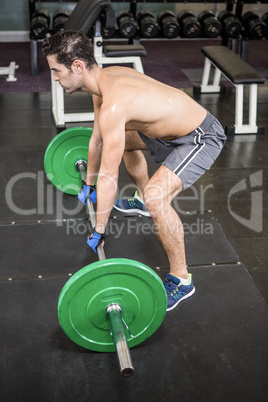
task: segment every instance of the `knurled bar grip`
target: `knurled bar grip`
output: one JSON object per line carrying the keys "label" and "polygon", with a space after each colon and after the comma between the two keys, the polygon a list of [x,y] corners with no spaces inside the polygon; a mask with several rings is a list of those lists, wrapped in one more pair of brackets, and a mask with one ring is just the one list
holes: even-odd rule
{"label": "knurled bar grip", "polygon": [[[95,211],[93,205],[93,204],[89,198],[88,196],[87,201],[87,205],[90,221],[92,229],[94,229],[96,224],[96,220]],[[76,165],[78,168],[81,174],[81,177],[83,181],[86,181],[86,162],[84,161],[78,161]],[[100,244],[97,248],[98,256],[99,260],[103,260],[106,259],[105,253],[104,251],[103,244]]]}
{"label": "knurled bar grip", "polygon": [[[106,310],[111,324],[113,341],[115,345],[119,364],[120,368],[120,373],[125,376],[129,376],[134,373],[134,369],[128,345],[125,333],[124,325],[122,319],[122,314],[120,305],[116,303],[113,303],[108,306]],[[95,228],[96,222],[96,218],[95,211],[93,205],[91,201],[88,196],[87,201],[87,206],[89,214],[90,221],[92,228]],[[82,180],[86,180],[86,161],[77,161],[76,166],[80,172]],[[103,244],[100,244],[97,248],[99,260],[106,260]]]}

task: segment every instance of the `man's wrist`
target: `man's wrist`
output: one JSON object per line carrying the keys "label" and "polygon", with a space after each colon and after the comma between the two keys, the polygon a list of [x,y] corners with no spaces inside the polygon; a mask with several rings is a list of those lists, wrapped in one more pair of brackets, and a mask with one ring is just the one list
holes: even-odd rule
{"label": "man's wrist", "polygon": [[90,174],[89,176],[88,173],[85,179],[86,185],[94,187],[92,186],[95,186],[96,180],[96,175]]}
{"label": "man's wrist", "polygon": [[95,188],[96,187],[94,182],[92,185],[91,182],[87,181],[83,182],[88,186]]}
{"label": "man's wrist", "polygon": [[96,223],[95,230],[96,232],[100,234],[104,234],[105,232],[105,225],[98,223]]}

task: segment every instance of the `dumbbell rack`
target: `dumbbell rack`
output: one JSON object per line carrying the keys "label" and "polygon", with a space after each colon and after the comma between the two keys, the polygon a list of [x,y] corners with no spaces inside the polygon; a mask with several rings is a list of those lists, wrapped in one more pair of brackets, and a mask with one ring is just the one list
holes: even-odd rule
{"label": "dumbbell rack", "polygon": [[[236,7],[235,11],[233,10],[235,2],[235,0],[220,0],[219,3],[226,3],[226,11],[233,11],[236,17],[241,21],[244,4],[252,4],[256,3],[256,0],[236,0]],[[243,59],[247,62],[248,52],[248,43],[250,38],[242,36],[237,39],[231,39],[231,47],[233,51],[240,54]],[[30,37],[31,66],[31,71],[32,75],[38,75],[38,45],[37,47],[38,40]],[[37,5],[43,2],[50,3],[69,3],[78,2],[78,0],[57,0],[59,1],[51,0],[28,0],[29,4],[29,14],[30,20],[35,12],[38,10]],[[129,3],[129,11],[134,17],[136,20],[138,3],[157,3],[160,1],[154,0],[130,0],[125,3]],[[140,39],[145,39],[142,35],[139,29],[134,37],[128,39],[129,44],[139,43]],[[222,36],[222,45],[228,46],[229,38]],[[164,3],[182,3],[184,0],[168,0]],[[112,38],[116,40],[121,37],[118,30]],[[191,0],[187,4],[204,2],[205,1]],[[215,3],[215,0],[207,0],[204,4]],[[261,0],[258,3],[268,4],[268,0]],[[160,32],[155,37],[156,39],[163,38]],[[123,0],[113,0],[113,2],[123,2]],[[241,48],[239,51],[239,44]],[[106,39],[104,35],[104,40]]]}
{"label": "dumbbell rack", "polygon": [[[233,49],[236,53],[240,53],[241,56],[244,61],[248,61],[248,50],[250,37],[243,37],[241,39],[240,37],[241,45],[241,49],[239,49],[238,39],[234,41],[235,47],[235,49]],[[235,12],[236,18],[237,16],[240,20],[242,18],[243,12],[243,8],[245,4],[257,4],[255,3],[262,4],[268,4],[268,0],[262,0],[258,1],[254,0],[237,0],[236,5]]]}
{"label": "dumbbell rack", "polygon": [[[38,40],[31,37],[30,38],[31,67],[31,75],[38,75]],[[43,2],[48,3],[59,3],[57,4],[66,3],[71,3],[78,2],[78,0],[57,0],[59,1],[51,0],[28,0],[29,6],[29,14],[30,22],[35,12],[40,8],[36,6]],[[129,6],[129,12],[133,14],[135,20],[137,16],[137,11],[138,3],[160,3],[156,0],[145,0],[147,1],[139,0],[130,0],[126,2],[122,0],[113,0],[113,2],[119,3],[123,2]],[[128,39],[129,44],[139,43],[140,39],[146,39],[142,37],[140,30],[138,30],[136,35],[132,38]],[[232,11],[235,0],[231,0],[223,1],[225,0],[220,0],[219,3],[226,3],[226,10]],[[183,0],[168,0],[164,3],[183,3]],[[205,1],[191,0],[187,3],[203,3]],[[116,32],[112,39],[122,38],[119,34],[119,32]],[[207,0],[204,4],[213,3],[214,5],[215,1],[213,0]],[[155,38],[163,38],[162,33],[158,33]]]}

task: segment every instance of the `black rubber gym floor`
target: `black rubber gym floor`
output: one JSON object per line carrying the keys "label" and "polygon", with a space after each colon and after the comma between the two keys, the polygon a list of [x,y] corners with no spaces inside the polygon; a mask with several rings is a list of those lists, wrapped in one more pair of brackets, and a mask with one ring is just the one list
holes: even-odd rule
{"label": "black rubber gym floor", "polygon": [[[267,135],[262,139],[250,136],[229,139],[222,153],[211,170],[202,177],[193,188],[176,198],[174,205],[180,214],[185,228],[187,262],[196,287],[195,295],[167,314],[160,328],[147,341],[130,350],[136,373],[131,379],[120,377],[115,353],[99,353],[85,350],[70,341],[59,327],[57,316],[57,305],[59,293],[71,274],[97,259],[86,246],[87,226],[86,214],[75,197],[66,195],[53,188],[44,175],[43,156],[48,143],[57,134],[50,112],[50,93],[0,94],[0,116],[1,126],[0,149],[1,170],[0,181],[2,191],[0,197],[1,304],[0,309],[1,325],[0,402],[39,402],[98,401],[121,402],[153,401],[256,402],[266,401],[268,394],[267,376],[268,372],[267,241]],[[150,219],[142,217],[127,217],[113,210],[108,227],[109,234],[105,247],[107,257],[122,257],[138,260],[148,265],[164,279],[168,270],[168,263],[154,235]],[[251,188],[231,196],[230,191],[242,180],[247,179],[261,171],[262,184],[256,187],[261,193],[261,231],[253,230],[243,224],[251,218]],[[233,118],[233,89],[228,89],[228,104],[222,96],[205,95],[197,99],[224,123]],[[268,131],[267,108],[267,87],[260,91],[260,122]],[[123,193],[125,186],[132,184],[122,164],[120,170],[119,193]],[[72,97],[73,104],[79,105],[81,94]],[[150,174],[158,168],[148,159]]]}

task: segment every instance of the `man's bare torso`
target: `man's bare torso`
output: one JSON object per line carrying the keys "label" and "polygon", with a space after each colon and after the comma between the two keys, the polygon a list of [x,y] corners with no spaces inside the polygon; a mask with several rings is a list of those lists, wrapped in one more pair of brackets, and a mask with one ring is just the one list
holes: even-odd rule
{"label": "man's bare torso", "polygon": [[200,125],[206,116],[207,111],[190,97],[182,91],[159,82],[130,68],[120,67],[110,67],[102,70],[99,85],[102,96],[94,99],[95,106],[98,106],[101,114],[102,110],[117,114],[118,118],[124,122],[126,131],[138,130],[150,137],[154,138],[173,139],[190,133]]}

